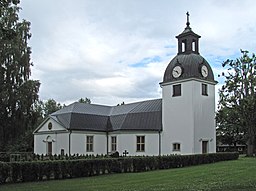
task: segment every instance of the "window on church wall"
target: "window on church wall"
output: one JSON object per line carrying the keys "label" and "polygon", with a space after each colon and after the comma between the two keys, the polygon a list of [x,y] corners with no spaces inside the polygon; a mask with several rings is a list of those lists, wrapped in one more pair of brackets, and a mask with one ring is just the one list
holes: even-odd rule
{"label": "window on church wall", "polygon": [[137,136],[137,141],[136,146],[137,144],[136,148],[137,152],[144,152],[145,150],[145,136]]}
{"label": "window on church wall", "polygon": [[181,150],[181,146],[180,143],[173,143],[173,149],[171,150],[176,151],[180,151]]}
{"label": "window on church wall", "polygon": [[93,152],[93,136],[87,136],[86,139],[86,152]]}
{"label": "window on church wall", "polygon": [[173,85],[173,96],[172,94],[173,97],[180,96],[181,96],[181,84],[177,84],[179,85]]}
{"label": "window on church wall", "polygon": [[202,84],[202,95],[207,96],[208,96],[208,88],[207,84]]}
{"label": "window on church wall", "polygon": [[48,125],[48,129],[51,130],[52,130],[52,126],[53,126],[51,122],[49,122]]}
{"label": "window on church wall", "polygon": [[117,137],[116,136],[112,136],[111,139],[111,151],[116,151],[117,147]]}

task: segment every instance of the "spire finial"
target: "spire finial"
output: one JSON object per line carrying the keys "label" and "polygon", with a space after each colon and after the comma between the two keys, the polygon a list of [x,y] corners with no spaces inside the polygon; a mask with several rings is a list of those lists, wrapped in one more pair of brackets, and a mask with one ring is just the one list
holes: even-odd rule
{"label": "spire finial", "polygon": [[188,10],[186,14],[187,16],[187,23],[186,24],[189,29],[190,22],[189,21],[189,15],[190,17]]}

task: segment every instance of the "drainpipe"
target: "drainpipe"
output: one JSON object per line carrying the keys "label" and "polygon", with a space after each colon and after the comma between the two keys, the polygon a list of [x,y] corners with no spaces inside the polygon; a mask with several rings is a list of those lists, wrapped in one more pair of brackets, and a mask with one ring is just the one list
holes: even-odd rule
{"label": "drainpipe", "polygon": [[108,156],[109,151],[108,153],[109,143],[109,135],[107,134],[109,134],[107,130],[106,134],[106,138],[107,144],[106,143],[107,150],[106,148],[107,154]]}
{"label": "drainpipe", "polygon": [[159,133],[159,156],[161,156],[161,131],[157,132]]}
{"label": "drainpipe", "polygon": [[107,156],[109,154],[108,150],[109,152],[109,133],[112,128],[112,124],[111,123],[109,115],[108,117],[106,127],[106,137],[107,145],[106,143],[107,150],[106,148]]}
{"label": "drainpipe", "polygon": [[55,143],[56,141],[55,146],[55,154],[57,154],[57,151],[58,147],[57,149],[58,145],[57,136],[57,132],[55,132]]}
{"label": "drainpipe", "polygon": [[69,156],[71,156],[71,135],[72,131],[70,129],[69,131]]}

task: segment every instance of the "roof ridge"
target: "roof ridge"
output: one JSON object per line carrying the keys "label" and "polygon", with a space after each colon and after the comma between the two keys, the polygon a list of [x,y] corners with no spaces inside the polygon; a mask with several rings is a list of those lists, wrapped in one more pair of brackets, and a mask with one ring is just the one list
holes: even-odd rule
{"label": "roof ridge", "polygon": [[72,113],[72,111],[74,108],[76,102],[72,103],[67,106],[65,106],[58,110],[48,115],[51,116],[55,116],[60,114],[60,111],[67,110],[67,108],[70,108],[70,113]]}
{"label": "roof ridge", "polygon": [[[143,104],[149,102],[157,101],[162,100],[160,97],[159,99],[155,99],[142,101],[128,113],[140,113],[141,111],[134,112],[135,110]],[[154,111],[149,111],[152,112],[156,112]],[[149,112],[148,110],[147,112]]]}
{"label": "roof ridge", "polygon": [[113,106],[103,105],[99,104],[85,103],[75,102],[69,105],[75,104],[86,105],[94,106],[103,107],[110,108]]}
{"label": "roof ridge", "polygon": [[162,98],[156,98],[152,99],[146,100],[134,102],[132,103],[128,103],[123,105],[113,106],[111,107],[118,107],[127,105],[136,104],[137,104],[150,101],[158,100],[162,100]]}

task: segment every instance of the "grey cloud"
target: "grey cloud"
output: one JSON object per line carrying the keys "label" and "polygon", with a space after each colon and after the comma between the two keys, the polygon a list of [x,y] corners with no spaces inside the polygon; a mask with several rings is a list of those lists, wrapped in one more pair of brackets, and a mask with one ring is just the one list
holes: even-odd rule
{"label": "grey cloud", "polygon": [[[53,98],[60,102],[65,103],[74,101],[81,97],[90,97],[94,103],[115,104],[122,101],[126,102],[160,97],[161,90],[158,83],[162,80],[164,70],[168,63],[177,52],[177,43],[175,36],[183,31],[186,23],[186,11],[190,11],[191,15],[190,19],[192,30],[202,36],[200,43],[200,52],[206,59],[214,62],[219,58],[228,58],[237,54],[240,48],[254,50],[256,44],[255,37],[256,2],[252,0],[238,1],[216,1],[212,0],[206,1],[194,1],[184,0],[176,1],[162,0],[158,1],[150,0],[131,0],[127,1],[119,0],[96,0],[90,1],[78,0],[74,1],[64,0],[47,0],[41,1],[27,0],[21,2],[21,17],[31,21],[32,25],[31,31],[32,35],[31,41],[33,62],[35,66],[32,70],[33,78],[41,80],[40,99]],[[139,68],[132,68],[132,65],[142,60],[154,56],[161,56],[162,62],[158,64],[151,63]],[[212,63],[212,67],[216,67],[216,63]]]}

